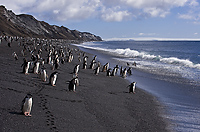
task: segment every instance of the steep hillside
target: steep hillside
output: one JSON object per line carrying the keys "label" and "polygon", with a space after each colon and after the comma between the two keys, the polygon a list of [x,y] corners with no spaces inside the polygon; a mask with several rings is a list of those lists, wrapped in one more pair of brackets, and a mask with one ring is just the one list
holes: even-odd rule
{"label": "steep hillside", "polygon": [[63,26],[60,27],[55,25],[50,25],[47,23],[43,21],[39,21],[34,18],[33,16],[25,14],[15,15],[16,14],[9,10],[7,10],[4,6],[0,6],[0,35],[18,36],[29,37],[49,38],[60,39],[76,40],[87,41],[102,41],[101,37],[95,35],[87,32],[82,32],[75,30],[71,30]]}

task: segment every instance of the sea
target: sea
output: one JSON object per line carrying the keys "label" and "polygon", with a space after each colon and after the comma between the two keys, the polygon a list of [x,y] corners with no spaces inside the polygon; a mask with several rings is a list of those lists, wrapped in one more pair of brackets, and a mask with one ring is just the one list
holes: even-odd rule
{"label": "sea", "polygon": [[[137,82],[136,87],[142,89],[156,97],[160,103],[164,106],[164,111],[161,116],[165,119],[170,122],[168,127],[171,131],[184,132],[200,132],[200,41],[136,41],[131,40],[127,41],[113,41],[91,42],[76,45],[82,50],[89,53],[96,55],[98,60],[103,65],[108,62],[111,69],[117,65],[120,67],[127,68],[132,67],[132,75],[129,75],[125,78],[132,82]],[[136,66],[133,64],[136,63]],[[137,95],[137,88],[136,93]]]}

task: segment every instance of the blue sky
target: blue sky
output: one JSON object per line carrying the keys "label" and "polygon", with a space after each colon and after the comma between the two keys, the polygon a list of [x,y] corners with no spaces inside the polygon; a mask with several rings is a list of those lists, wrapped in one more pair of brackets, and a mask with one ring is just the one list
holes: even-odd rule
{"label": "blue sky", "polygon": [[36,18],[42,21],[46,21],[52,25],[64,26],[70,29],[76,29],[83,32],[86,31],[101,36],[104,40],[111,39],[134,39],[138,40],[153,39],[200,39],[200,4],[198,0],[0,0],[0,4],[5,6],[8,10],[12,10],[16,14],[21,14],[21,13],[33,15]]}

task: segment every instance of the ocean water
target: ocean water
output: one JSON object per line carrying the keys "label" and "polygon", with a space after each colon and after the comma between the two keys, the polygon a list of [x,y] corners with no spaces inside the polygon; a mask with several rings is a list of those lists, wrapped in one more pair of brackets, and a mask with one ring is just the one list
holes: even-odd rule
{"label": "ocean water", "polygon": [[[157,97],[160,102],[165,106],[165,111],[162,116],[170,122],[169,128],[173,131],[188,132],[193,132],[200,131],[200,41],[104,41],[102,42],[91,42],[85,43],[78,45],[82,50],[97,55],[97,59],[101,62],[102,65],[108,62],[110,63],[110,67],[112,68],[116,65],[122,66],[123,68],[127,67],[132,67],[132,75],[128,76],[127,78],[130,82],[135,81],[137,82],[137,87],[141,88],[148,92]],[[136,66],[132,65],[136,61]]]}

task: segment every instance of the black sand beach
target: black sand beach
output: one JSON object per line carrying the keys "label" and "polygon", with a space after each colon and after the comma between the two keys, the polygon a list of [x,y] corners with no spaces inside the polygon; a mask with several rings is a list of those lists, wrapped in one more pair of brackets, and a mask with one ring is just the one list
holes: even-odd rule
{"label": "black sand beach", "polygon": [[[167,131],[167,124],[160,115],[161,113],[161,107],[156,98],[138,88],[137,87],[135,95],[128,93],[128,88],[126,88],[130,83],[126,80],[117,76],[107,78],[106,73],[102,72],[97,76],[92,69],[82,69],[82,63],[79,62],[77,53],[73,52],[74,58],[72,62],[70,63],[61,64],[61,67],[57,70],[52,71],[48,64],[45,65],[49,77],[52,72],[56,71],[59,73],[57,82],[55,87],[49,85],[48,82],[42,82],[38,75],[31,73],[28,75],[22,74],[22,69],[23,57],[20,53],[23,48],[18,45],[19,41],[11,43],[11,47],[8,47],[7,42],[3,41],[0,45],[0,66],[1,70],[0,83],[0,131],[2,132],[25,131],[29,131],[33,132],[40,131],[55,131],[64,132],[69,131],[80,132],[84,131],[89,132],[107,131],[126,132],[136,131],[141,132],[147,131],[158,132],[163,132]],[[28,92],[33,95],[33,105],[31,113],[32,117],[26,117],[21,112],[21,102]],[[69,92],[67,81],[72,80],[72,73],[75,65],[80,63],[80,70],[78,74],[80,84],[77,88],[76,92]],[[86,53],[88,57],[88,68],[93,56]],[[18,55],[19,59],[16,61],[12,55],[15,51]],[[42,53],[42,57],[46,59],[46,53]],[[77,48],[71,45],[70,45],[71,50]],[[27,54],[26,58],[30,58],[30,54]]]}

